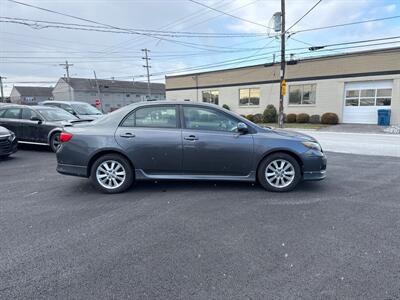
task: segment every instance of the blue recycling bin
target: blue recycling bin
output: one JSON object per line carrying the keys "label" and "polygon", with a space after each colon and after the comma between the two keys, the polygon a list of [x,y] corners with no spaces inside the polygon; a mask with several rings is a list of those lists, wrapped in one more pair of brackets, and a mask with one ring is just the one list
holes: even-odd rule
{"label": "blue recycling bin", "polygon": [[390,120],[391,110],[389,109],[379,109],[378,112],[378,125],[383,126],[389,126],[390,124]]}

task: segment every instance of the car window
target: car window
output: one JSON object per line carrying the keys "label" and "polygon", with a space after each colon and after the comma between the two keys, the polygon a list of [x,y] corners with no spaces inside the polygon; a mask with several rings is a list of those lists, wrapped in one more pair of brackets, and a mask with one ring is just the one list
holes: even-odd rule
{"label": "car window", "polygon": [[71,104],[71,105],[76,112],[80,115],[99,115],[103,114],[101,112],[91,105],[87,103],[78,103],[80,104],[73,103],[75,104]]}
{"label": "car window", "polygon": [[51,107],[47,108],[43,108],[37,109],[40,114],[48,121],[67,121],[78,120],[75,116],[62,109],[54,107],[50,108]]}
{"label": "car window", "polygon": [[4,109],[2,110],[0,110],[0,118],[3,118],[6,110]]}
{"label": "car window", "polygon": [[64,104],[60,104],[60,107],[65,110],[71,114],[74,114],[75,113],[73,109],[70,105]]}
{"label": "car window", "polygon": [[4,114],[4,118],[15,119],[20,119],[20,117],[21,109],[19,108],[9,108],[9,110],[8,108]]}
{"label": "car window", "polygon": [[211,108],[205,108],[193,106],[184,106],[183,111],[184,112],[185,128],[190,129],[204,130],[219,131],[226,131],[233,132],[237,131],[237,126],[238,120],[224,113],[218,111]]}
{"label": "car window", "polygon": [[139,127],[162,128],[177,128],[177,115],[175,106],[150,106],[137,109],[135,112],[130,114],[123,122],[122,126],[127,127]]}
{"label": "car window", "polygon": [[33,117],[35,117],[40,118],[38,114],[34,111],[33,110],[28,108],[24,108],[22,111],[22,119],[29,120]]}

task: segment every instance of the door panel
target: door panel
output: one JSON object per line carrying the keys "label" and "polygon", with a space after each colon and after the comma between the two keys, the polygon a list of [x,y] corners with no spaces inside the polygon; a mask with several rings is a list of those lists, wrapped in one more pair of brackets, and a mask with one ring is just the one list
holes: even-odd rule
{"label": "door panel", "polygon": [[21,125],[21,138],[26,141],[33,142],[40,142],[40,124],[38,124],[38,121],[34,121],[30,120],[32,116],[33,117],[39,117],[39,115],[31,109],[29,108],[24,108],[22,112]]}
{"label": "door panel", "polygon": [[147,173],[152,174],[180,174],[182,171],[182,133],[178,125],[179,121],[176,105],[161,105],[159,106],[146,106],[138,109],[130,114],[124,121],[121,127],[116,130],[115,137],[119,145],[125,150],[136,169],[141,169]]}
{"label": "door panel", "polygon": [[182,131],[183,143],[183,172],[186,174],[220,175],[241,176],[247,175],[252,171],[253,151],[253,138],[252,134],[239,134],[236,130],[238,120],[215,109],[185,105],[183,109],[185,127]]}
{"label": "door panel", "polygon": [[253,138],[251,134],[241,135],[237,133],[221,132],[209,132],[194,130],[182,130],[183,142],[183,172],[187,174],[233,175],[246,175],[250,173],[252,164],[253,154]]}

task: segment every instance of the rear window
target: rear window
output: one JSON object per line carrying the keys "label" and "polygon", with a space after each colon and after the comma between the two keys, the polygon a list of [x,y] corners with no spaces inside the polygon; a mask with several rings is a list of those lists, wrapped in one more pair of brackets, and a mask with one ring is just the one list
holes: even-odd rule
{"label": "rear window", "polygon": [[151,106],[139,108],[134,112],[129,115],[124,121],[121,126],[126,127],[137,127],[160,128],[177,128],[177,116],[176,107],[170,105],[168,106]]}

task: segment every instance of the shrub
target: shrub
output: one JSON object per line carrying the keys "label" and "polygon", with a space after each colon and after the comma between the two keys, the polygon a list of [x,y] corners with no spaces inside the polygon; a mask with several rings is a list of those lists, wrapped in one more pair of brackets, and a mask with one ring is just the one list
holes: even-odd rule
{"label": "shrub", "polygon": [[334,113],[328,112],[329,113],[324,113],[321,118],[321,122],[322,124],[326,124],[333,125],[338,124],[339,120],[338,115]]}
{"label": "shrub", "polygon": [[262,114],[258,113],[259,114],[255,114],[253,117],[253,122],[256,123],[262,123],[264,120],[264,118]]}
{"label": "shrub", "polygon": [[286,117],[286,122],[289,123],[295,123],[297,118],[296,114],[287,114]]}
{"label": "shrub", "polygon": [[221,106],[225,109],[230,110],[230,107],[226,104],[224,104]]}
{"label": "shrub", "polygon": [[297,115],[296,122],[299,123],[308,123],[310,119],[310,116],[308,114],[304,113],[301,113]]}
{"label": "shrub", "polygon": [[264,121],[264,122],[269,123],[271,123],[276,122],[277,118],[277,111],[273,104],[268,104],[266,108],[263,113]]}
{"label": "shrub", "polygon": [[248,114],[250,115],[246,115],[246,119],[247,119],[252,122],[253,122],[254,115],[252,114]]}
{"label": "shrub", "polygon": [[321,122],[320,115],[311,115],[309,121],[310,123],[315,124],[319,124]]}

